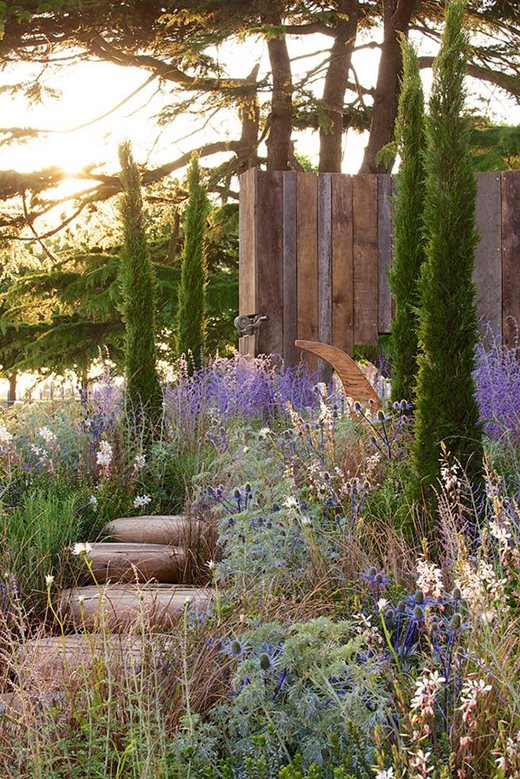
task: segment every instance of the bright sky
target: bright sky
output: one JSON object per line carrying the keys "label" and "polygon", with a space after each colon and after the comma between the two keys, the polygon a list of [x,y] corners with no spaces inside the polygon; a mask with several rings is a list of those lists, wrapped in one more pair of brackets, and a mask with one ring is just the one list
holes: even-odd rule
{"label": "bright sky", "polygon": [[[117,111],[97,123],[76,131],[68,131],[105,113],[145,82],[148,74],[141,70],[104,63],[89,62],[62,69],[43,82],[61,91],[60,99],[45,98],[44,104],[30,105],[21,97],[14,97],[5,92],[0,93],[0,115],[5,126],[38,127],[60,131],[27,143],[0,147],[0,169],[35,170],[56,164],[71,174],[92,163],[106,163],[106,171],[117,171],[117,146],[122,139],[131,139],[137,161],[153,166],[172,160],[202,143],[237,136],[236,114],[231,111],[213,118],[203,113],[197,117],[184,115],[177,118],[166,127],[154,127],[153,117],[168,100],[167,92],[158,95],[155,81],[148,85]],[[230,75],[243,76],[256,60],[261,62],[260,78],[268,65],[264,44],[260,40],[223,47],[218,53]],[[470,92],[477,85],[483,101],[488,103],[497,121],[520,123],[520,108],[511,101],[506,101],[495,87],[469,79]],[[366,140],[365,136],[350,131],[346,137],[343,172],[354,172],[358,169]],[[361,81],[375,83],[379,50],[365,50],[355,54],[354,63]],[[5,68],[0,75],[0,85],[13,83],[36,72],[35,67],[24,65]],[[331,44],[320,36],[309,36],[304,41],[292,40],[290,44],[294,55]],[[317,134],[304,133],[297,140],[297,149],[316,161],[318,145]],[[295,81],[303,67],[307,68],[314,60],[306,59],[294,63]],[[61,185],[60,194],[77,187],[77,181]],[[423,40],[423,54],[431,54],[431,43]],[[429,87],[430,71],[424,71],[425,87]],[[315,86],[319,95],[322,86],[319,82]]]}

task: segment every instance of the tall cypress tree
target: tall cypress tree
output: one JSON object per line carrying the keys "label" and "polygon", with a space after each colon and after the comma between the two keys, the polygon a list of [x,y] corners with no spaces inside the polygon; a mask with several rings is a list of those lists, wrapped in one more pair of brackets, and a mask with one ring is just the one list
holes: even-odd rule
{"label": "tall cypress tree", "polygon": [[418,278],[424,258],[423,221],[424,191],[424,98],[417,55],[412,45],[403,36],[402,41],[403,70],[396,128],[396,137],[401,163],[396,179],[396,194],[394,200],[393,225],[393,261],[390,280],[395,306],[391,340],[391,358],[392,400],[397,401],[403,399],[412,400],[416,382],[418,345],[417,330]]}
{"label": "tall cypress tree", "polygon": [[475,348],[478,338],[475,288],[472,278],[477,237],[475,225],[476,181],[473,173],[470,147],[471,123],[465,111],[464,77],[468,47],[468,36],[464,27],[465,0],[454,0],[447,6],[445,26],[440,51],[435,64],[429,116],[426,125],[427,144],[425,160],[426,175],[424,216],[426,245],[426,259],[422,266],[420,281],[419,339],[420,349],[416,407],[415,466],[423,486],[427,488],[435,484],[440,472],[439,460],[441,440],[460,462],[475,484],[479,480],[482,464],[481,430],[473,378]]}
{"label": "tall cypress tree", "polygon": [[181,268],[178,303],[178,328],[177,345],[179,354],[190,354],[190,364],[198,368],[202,362],[205,340],[205,291],[207,280],[206,241],[206,221],[209,210],[209,201],[201,180],[198,158],[194,155],[187,175],[189,198],[183,217],[184,235],[184,245]]}
{"label": "tall cypress tree", "polygon": [[121,255],[120,275],[122,294],[122,314],[126,328],[125,349],[125,365],[127,397],[133,411],[141,422],[145,439],[149,440],[161,414],[162,394],[156,367],[155,322],[155,280],[150,260],[145,231],[140,175],[132,156],[130,144],[126,142],[119,147],[121,171],[120,177],[123,190],[119,205],[123,229],[123,249]]}

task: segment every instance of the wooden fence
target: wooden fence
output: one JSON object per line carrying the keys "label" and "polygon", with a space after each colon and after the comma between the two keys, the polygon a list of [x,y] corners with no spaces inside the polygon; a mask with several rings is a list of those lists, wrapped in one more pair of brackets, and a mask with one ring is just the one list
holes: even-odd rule
{"label": "wooden fence", "polygon": [[[392,302],[387,276],[392,260],[392,193],[394,184],[392,175],[355,175],[284,172],[267,172],[251,169],[240,177],[240,314],[268,315],[269,320],[261,324],[258,333],[240,338],[240,349],[243,354],[278,353],[291,365],[300,358],[293,344],[296,338],[316,340],[332,344],[352,355],[354,345],[376,344],[379,334],[391,332]],[[506,343],[513,343],[516,322],[520,321],[520,171],[478,174],[477,225],[481,237],[476,256],[475,277],[478,294],[478,309],[482,327]]]}

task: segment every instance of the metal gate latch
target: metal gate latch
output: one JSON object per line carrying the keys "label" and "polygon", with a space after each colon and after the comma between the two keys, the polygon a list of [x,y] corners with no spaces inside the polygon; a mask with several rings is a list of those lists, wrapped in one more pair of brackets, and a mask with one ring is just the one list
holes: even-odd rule
{"label": "metal gate latch", "polygon": [[256,315],[253,314],[249,315],[239,315],[234,320],[234,325],[240,337],[256,334],[260,326],[261,322],[266,321],[270,318],[264,315]]}

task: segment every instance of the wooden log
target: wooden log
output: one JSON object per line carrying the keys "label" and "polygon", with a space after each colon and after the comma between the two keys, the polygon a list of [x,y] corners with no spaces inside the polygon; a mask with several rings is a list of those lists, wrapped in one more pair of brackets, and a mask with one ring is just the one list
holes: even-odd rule
{"label": "wooden log", "polygon": [[[298,304],[297,313],[298,321],[297,332],[300,339],[316,340],[318,336],[318,281],[317,258],[317,175],[310,173],[300,173],[297,177],[297,276]],[[316,370],[318,363],[316,356],[305,356],[306,361],[312,370]]]}
{"label": "wooden log", "polygon": [[380,398],[375,390],[351,357],[337,348],[327,344],[302,340],[296,340],[296,347],[313,353],[329,363],[337,374],[342,383],[346,396],[355,401],[365,402],[370,401],[373,409],[380,407]]}
{"label": "wooden log", "polygon": [[202,530],[200,523],[193,522],[183,515],[171,516],[165,515],[147,516],[143,516],[114,519],[106,525],[102,533],[103,538],[110,541],[143,544],[168,544],[176,546],[183,546],[185,542],[190,543],[192,539],[197,538]]}
{"label": "wooden log", "polygon": [[502,209],[502,318],[503,341],[506,346],[514,346],[517,342],[520,326],[520,182],[520,171],[510,171],[501,173]]}
{"label": "wooden log", "polygon": [[212,591],[206,588],[186,587],[163,584],[148,584],[139,585],[127,584],[107,585],[98,586],[94,585],[63,590],[58,599],[58,608],[65,615],[69,616],[73,624],[79,627],[95,630],[108,628],[114,630],[129,630],[134,626],[138,631],[143,621],[146,627],[161,627],[168,630],[179,620],[188,599],[190,609],[197,613],[206,611],[212,601]]}
{"label": "wooden log", "polygon": [[332,176],[332,344],[352,357],[354,346],[354,324],[353,320],[354,310],[353,267],[352,196],[352,177],[339,174]]}
{"label": "wooden log", "polygon": [[177,583],[181,581],[186,564],[186,555],[182,549],[169,545],[145,543],[93,543],[87,556],[89,571],[98,583],[110,581],[119,582],[145,582],[153,580],[164,583]]}
{"label": "wooden log", "polygon": [[353,179],[353,244],[354,266],[354,338],[356,344],[364,345],[377,344],[378,338],[378,258],[377,235],[378,224],[377,217],[377,177],[373,175],[355,175]]}

